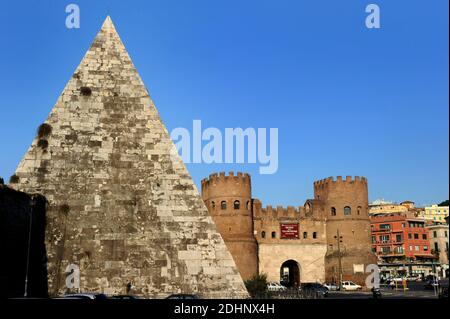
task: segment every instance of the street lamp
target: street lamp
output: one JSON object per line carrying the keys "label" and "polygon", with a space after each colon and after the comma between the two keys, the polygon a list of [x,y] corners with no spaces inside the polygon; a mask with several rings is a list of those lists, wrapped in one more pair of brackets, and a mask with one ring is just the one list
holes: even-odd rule
{"label": "street lamp", "polygon": [[340,236],[339,228],[338,230],[337,228],[337,234],[333,237],[337,240],[338,250],[338,258],[339,284],[339,288],[341,291],[342,287],[342,278],[343,280],[342,267],[341,254],[340,243],[342,243],[342,238],[344,237]]}

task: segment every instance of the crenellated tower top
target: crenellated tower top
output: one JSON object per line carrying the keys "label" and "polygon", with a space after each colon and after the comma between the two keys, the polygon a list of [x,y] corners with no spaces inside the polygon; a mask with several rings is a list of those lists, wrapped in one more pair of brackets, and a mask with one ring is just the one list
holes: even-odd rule
{"label": "crenellated tower top", "polygon": [[367,192],[367,188],[368,182],[366,177],[355,176],[355,177],[350,176],[346,176],[345,179],[341,176],[337,176],[336,178],[330,177],[320,180],[314,182],[314,199],[322,199],[330,193],[340,193],[340,195],[345,195],[346,192],[353,192],[358,191]]}
{"label": "crenellated tower top", "polygon": [[249,174],[240,172],[235,173],[230,171],[227,176],[224,171],[219,173],[211,174],[208,179],[207,177],[201,181],[202,195],[204,200],[209,198],[216,197],[238,196],[247,197],[251,198],[251,178]]}
{"label": "crenellated tower top", "polygon": [[320,180],[315,181],[314,183],[314,187],[320,187],[330,185],[334,185],[340,183],[355,183],[353,184],[363,183],[367,185],[367,181],[366,177],[355,176],[355,177],[350,176],[346,176],[344,180],[342,176],[337,176],[336,179],[334,177],[330,177]]}

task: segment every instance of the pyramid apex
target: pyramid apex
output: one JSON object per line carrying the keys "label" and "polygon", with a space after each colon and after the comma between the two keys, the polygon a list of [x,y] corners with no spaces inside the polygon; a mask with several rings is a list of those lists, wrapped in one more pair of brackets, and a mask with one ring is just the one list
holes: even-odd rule
{"label": "pyramid apex", "polygon": [[111,18],[108,14],[104,21],[101,28],[103,30],[114,30],[115,28]]}

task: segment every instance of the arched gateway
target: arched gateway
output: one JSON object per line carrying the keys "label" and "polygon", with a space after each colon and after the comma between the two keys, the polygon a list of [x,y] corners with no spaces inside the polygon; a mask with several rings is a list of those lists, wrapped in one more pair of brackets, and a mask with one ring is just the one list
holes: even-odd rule
{"label": "arched gateway", "polygon": [[280,272],[280,283],[287,287],[296,287],[300,285],[300,268],[299,263],[294,260],[287,260],[281,265]]}

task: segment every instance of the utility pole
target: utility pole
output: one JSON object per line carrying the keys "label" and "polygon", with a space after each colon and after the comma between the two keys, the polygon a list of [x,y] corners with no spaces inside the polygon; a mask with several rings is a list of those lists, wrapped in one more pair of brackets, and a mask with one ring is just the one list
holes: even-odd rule
{"label": "utility pole", "polygon": [[33,218],[32,220],[33,214],[33,209],[35,204],[34,199],[35,198],[31,198],[30,202],[29,219],[29,225],[28,240],[27,255],[26,264],[26,268],[24,292],[24,298],[28,297],[28,282],[29,268],[30,250],[31,242],[32,228]]}
{"label": "utility pole", "polygon": [[433,278],[433,282],[432,280],[433,286],[433,288],[435,296],[437,296],[438,292],[439,291],[437,291],[439,287],[438,288],[438,283],[439,283],[436,271],[436,267],[434,257],[432,260],[432,268],[433,274],[432,272]]}
{"label": "utility pole", "polygon": [[337,231],[337,235],[333,237],[337,240],[338,250],[338,263],[339,281],[339,288],[341,291],[342,287],[342,281],[343,277],[342,270],[342,260],[341,253],[340,244],[342,241],[342,236],[340,236],[340,233],[338,228]]}

